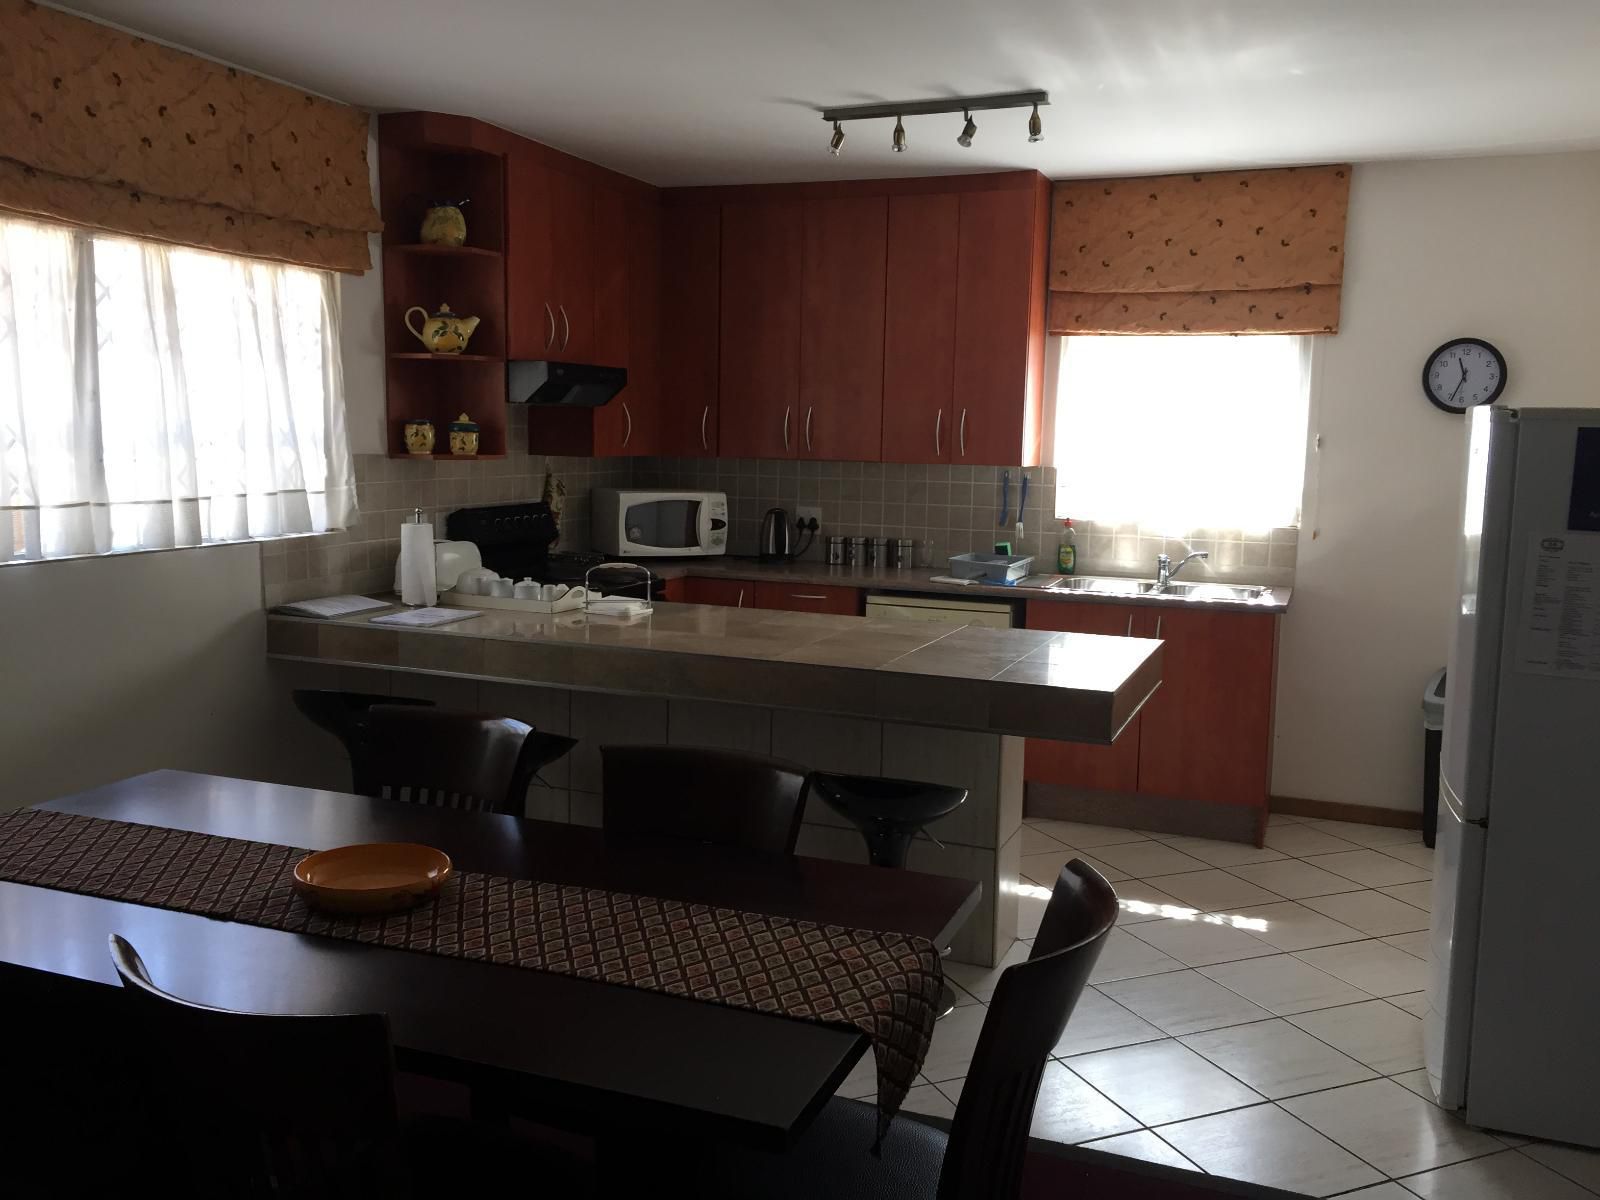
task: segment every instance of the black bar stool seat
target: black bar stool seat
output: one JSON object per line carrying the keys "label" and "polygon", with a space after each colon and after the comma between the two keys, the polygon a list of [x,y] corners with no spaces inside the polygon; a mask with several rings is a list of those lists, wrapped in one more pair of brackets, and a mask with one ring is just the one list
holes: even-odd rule
{"label": "black bar stool seat", "polygon": [[824,772],[812,772],[811,787],[835,811],[858,827],[866,839],[871,865],[904,868],[912,840],[931,823],[949,814],[966,801],[969,792],[964,788],[916,781]]}

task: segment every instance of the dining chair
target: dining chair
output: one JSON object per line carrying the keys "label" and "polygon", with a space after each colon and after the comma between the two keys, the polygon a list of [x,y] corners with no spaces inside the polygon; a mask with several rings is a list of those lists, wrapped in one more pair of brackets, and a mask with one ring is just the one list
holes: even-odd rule
{"label": "dining chair", "polygon": [[338,739],[348,752],[353,740],[357,735],[356,726],[359,718],[375,705],[397,705],[431,707],[434,702],[430,700],[332,689],[296,688],[291,693],[296,708],[311,722]]}
{"label": "dining chair", "polygon": [[577,743],[574,739],[543,733],[516,719],[444,709],[382,704],[369,707],[356,722],[356,734],[350,745],[355,792],[362,794],[462,810],[524,815],[528,787],[540,768],[569,751]]}
{"label": "dining chair", "polygon": [[829,1102],[790,1152],[778,1155],[721,1144],[696,1163],[695,1181],[706,1197],[855,1200],[1014,1200],[1019,1196],[1033,1108],[1045,1068],[1118,916],[1117,898],[1109,883],[1093,868],[1076,858],[1062,868],[1028,960],[1004,970],[990,1002],[949,1132],[906,1117],[896,1118],[878,1156],[872,1153],[877,1112],[874,1104],[838,1099]]}
{"label": "dining chair", "polygon": [[806,778],[803,771],[778,760],[714,748],[614,745],[601,747],[603,822],[605,832],[635,837],[686,840],[774,855],[793,855],[799,834]]}

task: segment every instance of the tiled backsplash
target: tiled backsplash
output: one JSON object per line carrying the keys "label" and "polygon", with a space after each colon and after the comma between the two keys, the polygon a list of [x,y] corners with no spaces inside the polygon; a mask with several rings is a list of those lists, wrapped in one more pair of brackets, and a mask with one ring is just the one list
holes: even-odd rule
{"label": "tiled backsplash", "polygon": [[[352,529],[334,534],[262,543],[265,600],[268,606],[313,596],[387,588],[392,581],[401,525],[419,506],[443,535],[445,515],[457,507],[538,499],[548,467],[567,486],[561,549],[588,549],[589,491],[594,486],[674,487],[725,491],[730,499],[731,554],[755,554],[762,515],[772,506],[786,508],[792,521],[799,506],[821,508],[823,529],[804,557],[820,560],[826,534],[907,537],[930,543],[935,567],[955,553],[989,549],[1000,539],[1037,558],[1037,571],[1054,571],[1062,524],[1054,516],[1056,469],[1030,468],[1023,538],[1016,539],[1015,524],[1023,470],[1003,468],[744,459],[619,458],[615,459],[560,458],[526,454],[526,409],[511,407],[507,459],[472,461],[390,459],[379,455],[355,456],[360,519]],[[1191,565],[1184,576],[1283,585],[1292,584],[1299,531],[1285,528],[1260,535],[1205,530],[1177,539],[1138,526],[1077,523],[1078,573],[1154,574],[1156,554],[1169,553],[1175,560],[1195,549],[1210,552],[1209,563]],[[1000,524],[1002,474],[1011,475],[1007,524]]]}

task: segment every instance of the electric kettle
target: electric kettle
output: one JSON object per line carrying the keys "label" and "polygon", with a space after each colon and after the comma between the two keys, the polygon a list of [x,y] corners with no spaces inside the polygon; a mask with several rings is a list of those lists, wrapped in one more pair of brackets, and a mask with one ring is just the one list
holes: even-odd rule
{"label": "electric kettle", "polygon": [[775,506],[765,513],[760,531],[759,556],[762,561],[786,560],[792,557],[792,532],[786,510]]}

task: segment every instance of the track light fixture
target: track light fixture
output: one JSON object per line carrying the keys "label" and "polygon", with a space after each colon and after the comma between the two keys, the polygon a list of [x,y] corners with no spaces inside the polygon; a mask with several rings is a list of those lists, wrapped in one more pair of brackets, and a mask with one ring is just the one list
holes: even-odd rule
{"label": "track light fixture", "polygon": [[977,131],[977,127],[968,110],[963,110],[965,119],[964,127],[956,140],[958,145],[964,148],[970,148],[973,138]]}
{"label": "track light fixture", "polygon": [[961,113],[966,120],[956,143],[969,149],[978,129],[971,113],[982,110],[1032,108],[1028,124],[1028,141],[1041,142],[1043,135],[1039,107],[1050,102],[1046,91],[1031,91],[829,108],[822,110],[821,117],[834,127],[829,143],[830,154],[839,155],[844,139],[841,123],[846,121],[895,118],[891,147],[894,152],[902,153],[908,148],[903,117],[955,113]]}

